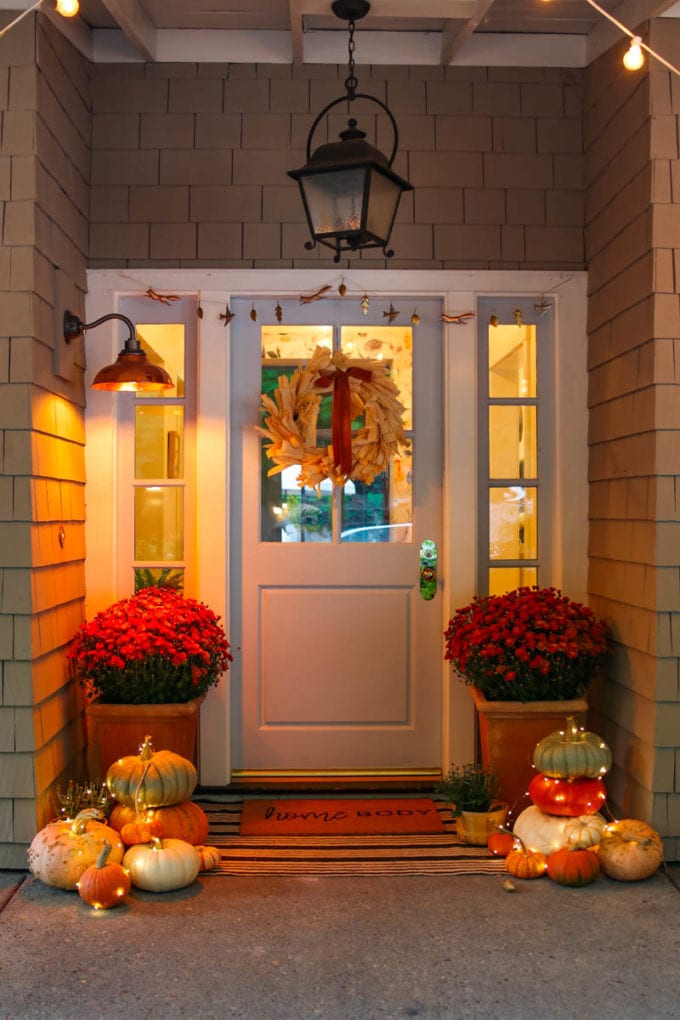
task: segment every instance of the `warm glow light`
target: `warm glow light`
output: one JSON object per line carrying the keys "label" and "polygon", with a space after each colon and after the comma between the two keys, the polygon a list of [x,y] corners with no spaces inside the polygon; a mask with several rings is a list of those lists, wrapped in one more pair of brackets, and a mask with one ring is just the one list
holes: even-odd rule
{"label": "warm glow light", "polygon": [[65,17],[69,18],[78,14],[79,10],[79,0],[56,0],[56,12]]}
{"label": "warm glow light", "polygon": [[623,59],[623,63],[626,69],[633,71],[638,70],[644,65],[644,55],[641,48],[641,39],[638,35],[632,38],[629,48],[624,55]]}

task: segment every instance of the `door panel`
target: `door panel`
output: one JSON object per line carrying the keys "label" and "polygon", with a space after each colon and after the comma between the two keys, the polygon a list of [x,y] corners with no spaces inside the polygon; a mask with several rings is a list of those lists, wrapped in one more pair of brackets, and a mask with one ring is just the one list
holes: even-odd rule
{"label": "door panel", "polygon": [[[412,345],[414,362],[413,419],[406,421],[412,454],[407,453],[370,487],[348,483],[344,490],[324,482],[320,499],[313,489],[300,490],[280,475],[266,477],[269,466],[254,426],[260,421],[261,353],[270,375],[272,365],[292,370],[296,365],[274,346],[278,324],[251,321],[252,299],[234,299],[232,331],[232,489],[234,617],[231,630],[239,650],[232,672],[234,766],[236,774],[271,770],[366,771],[441,767],[442,598],[425,601],[419,594],[419,548],[425,538],[441,543],[442,461],[442,379],[440,301],[430,301],[419,307],[421,326],[404,325],[387,332],[379,308],[362,319],[358,301],[325,301],[301,308],[296,302],[280,302],[282,335],[297,324],[315,327],[308,332],[340,346],[342,326],[358,352],[389,357],[401,344]],[[323,408],[319,417],[318,446],[328,441]]]}

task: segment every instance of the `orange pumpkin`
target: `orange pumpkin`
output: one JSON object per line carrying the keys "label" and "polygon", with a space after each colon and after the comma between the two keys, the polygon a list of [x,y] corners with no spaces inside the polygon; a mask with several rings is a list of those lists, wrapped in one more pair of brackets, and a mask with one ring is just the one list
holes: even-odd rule
{"label": "orange pumpkin", "polygon": [[596,813],[606,800],[606,786],[601,778],[584,778],[570,780],[550,777],[542,774],[536,774],[529,783],[528,792],[534,804],[546,814],[574,817]]}
{"label": "orange pumpkin", "polygon": [[592,850],[569,846],[560,848],[549,855],[547,865],[547,872],[550,878],[559,884],[574,887],[586,885],[594,881],[600,875],[600,862],[596,852]]}
{"label": "orange pumpkin", "polygon": [[77,888],[80,896],[83,901],[96,909],[106,909],[119,905],[130,892],[131,888],[131,878],[128,870],[120,864],[115,862],[107,862],[112,849],[111,844],[105,841],[96,862],[85,870],[77,884]]}
{"label": "orange pumpkin", "polygon": [[513,836],[507,832],[495,832],[488,837],[487,846],[490,851],[494,856],[501,857],[506,857],[513,850],[515,843]]}
{"label": "orange pumpkin", "polygon": [[[187,800],[175,805],[145,810],[143,816],[145,820],[159,822],[161,829],[159,835],[163,838],[174,838],[181,839],[194,845],[204,844],[207,838],[209,825],[208,818],[204,811],[195,803]],[[124,825],[135,821],[139,817],[133,807],[118,804],[113,808],[109,820],[111,827],[121,831]]]}
{"label": "orange pumpkin", "polygon": [[505,860],[505,869],[516,878],[525,879],[534,879],[543,876],[546,870],[546,856],[539,852],[526,849],[522,845],[508,854]]}

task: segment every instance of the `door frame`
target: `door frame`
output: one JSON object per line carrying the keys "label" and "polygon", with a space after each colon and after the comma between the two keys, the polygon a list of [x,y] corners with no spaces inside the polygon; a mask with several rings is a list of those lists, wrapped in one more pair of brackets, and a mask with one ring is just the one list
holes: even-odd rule
{"label": "door frame", "polygon": [[[587,335],[586,330],[587,272],[354,269],[257,270],[247,269],[89,270],[84,320],[89,321],[116,310],[119,296],[154,292],[198,295],[202,316],[199,323],[198,416],[196,460],[197,492],[210,491],[210,500],[196,500],[198,597],[210,605],[228,624],[230,608],[228,581],[230,576],[228,500],[230,435],[229,378],[229,329],[219,317],[234,296],[256,301],[290,299],[345,280],[349,297],[367,292],[372,300],[398,296],[408,316],[421,297],[439,297],[447,313],[476,312],[479,296],[529,297],[554,303],[554,364],[555,410],[552,555],[553,583],[581,601],[586,597],[587,559]],[[442,556],[442,629],[454,608],[468,601],[475,592],[477,561],[477,319],[467,319],[464,324],[443,324],[444,422],[444,520]],[[96,498],[88,499],[85,611],[88,617],[130,591],[120,590],[115,568],[119,543],[115,511],[119,486],[116,451],[122,436],[116,402],[125,395],[86,390],[86,474]],[[202,786],[222,787],[230,782],[230,676],[210,691],[202,713],[200,779]],[[473,706],[464,685],[456,681],[442,655],[442,766],[474,759],[476,742]],[[114,359],[120,347],[120,327],[115,321],[87,336],[87,387],[99,366]],[[96,541],[105,533],[111,541]]]}

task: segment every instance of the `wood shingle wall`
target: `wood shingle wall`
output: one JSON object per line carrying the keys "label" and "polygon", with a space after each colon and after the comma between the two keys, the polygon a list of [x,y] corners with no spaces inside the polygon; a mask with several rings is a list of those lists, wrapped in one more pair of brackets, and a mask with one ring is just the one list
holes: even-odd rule
{"label": "wood shingle wall", "polygon": [[53,815],[54,788],[75,772],[83,740],[77,696],[66,678],[62,649],[82,618],[81,600],[84,592],[84,440],[82,372],[73,366],[74,352],[67,351],[54,324],[67,300],[81,310],[86,283],[89,189],[90,69],[44,18],[28,17],[0,41],[0,86],[3,94],[0,166],[3,212],[0,257],[0,753],[0,867],[26,867],[25,848],[39,824]]}
{"label": "wood shingle wall", "polygon": [[[648,74],[633,78],[620,67],[620,46],[588,68],[583,132],[586,155],[586,246],[589,269],[590,570],[589,585],[593,607],[614,622],[617,644],[611,675],[598,685],[592,722],[613,746],[615,767],[609,779],[609,790],[625,815],[650,819],[666,839],[667,852],[676,860],[680,851],[680,449],[680,291],[679,81],[653,61]],[[652,24],[651,43],[677,63],[680,47],[680,24],[674,21]]]}

